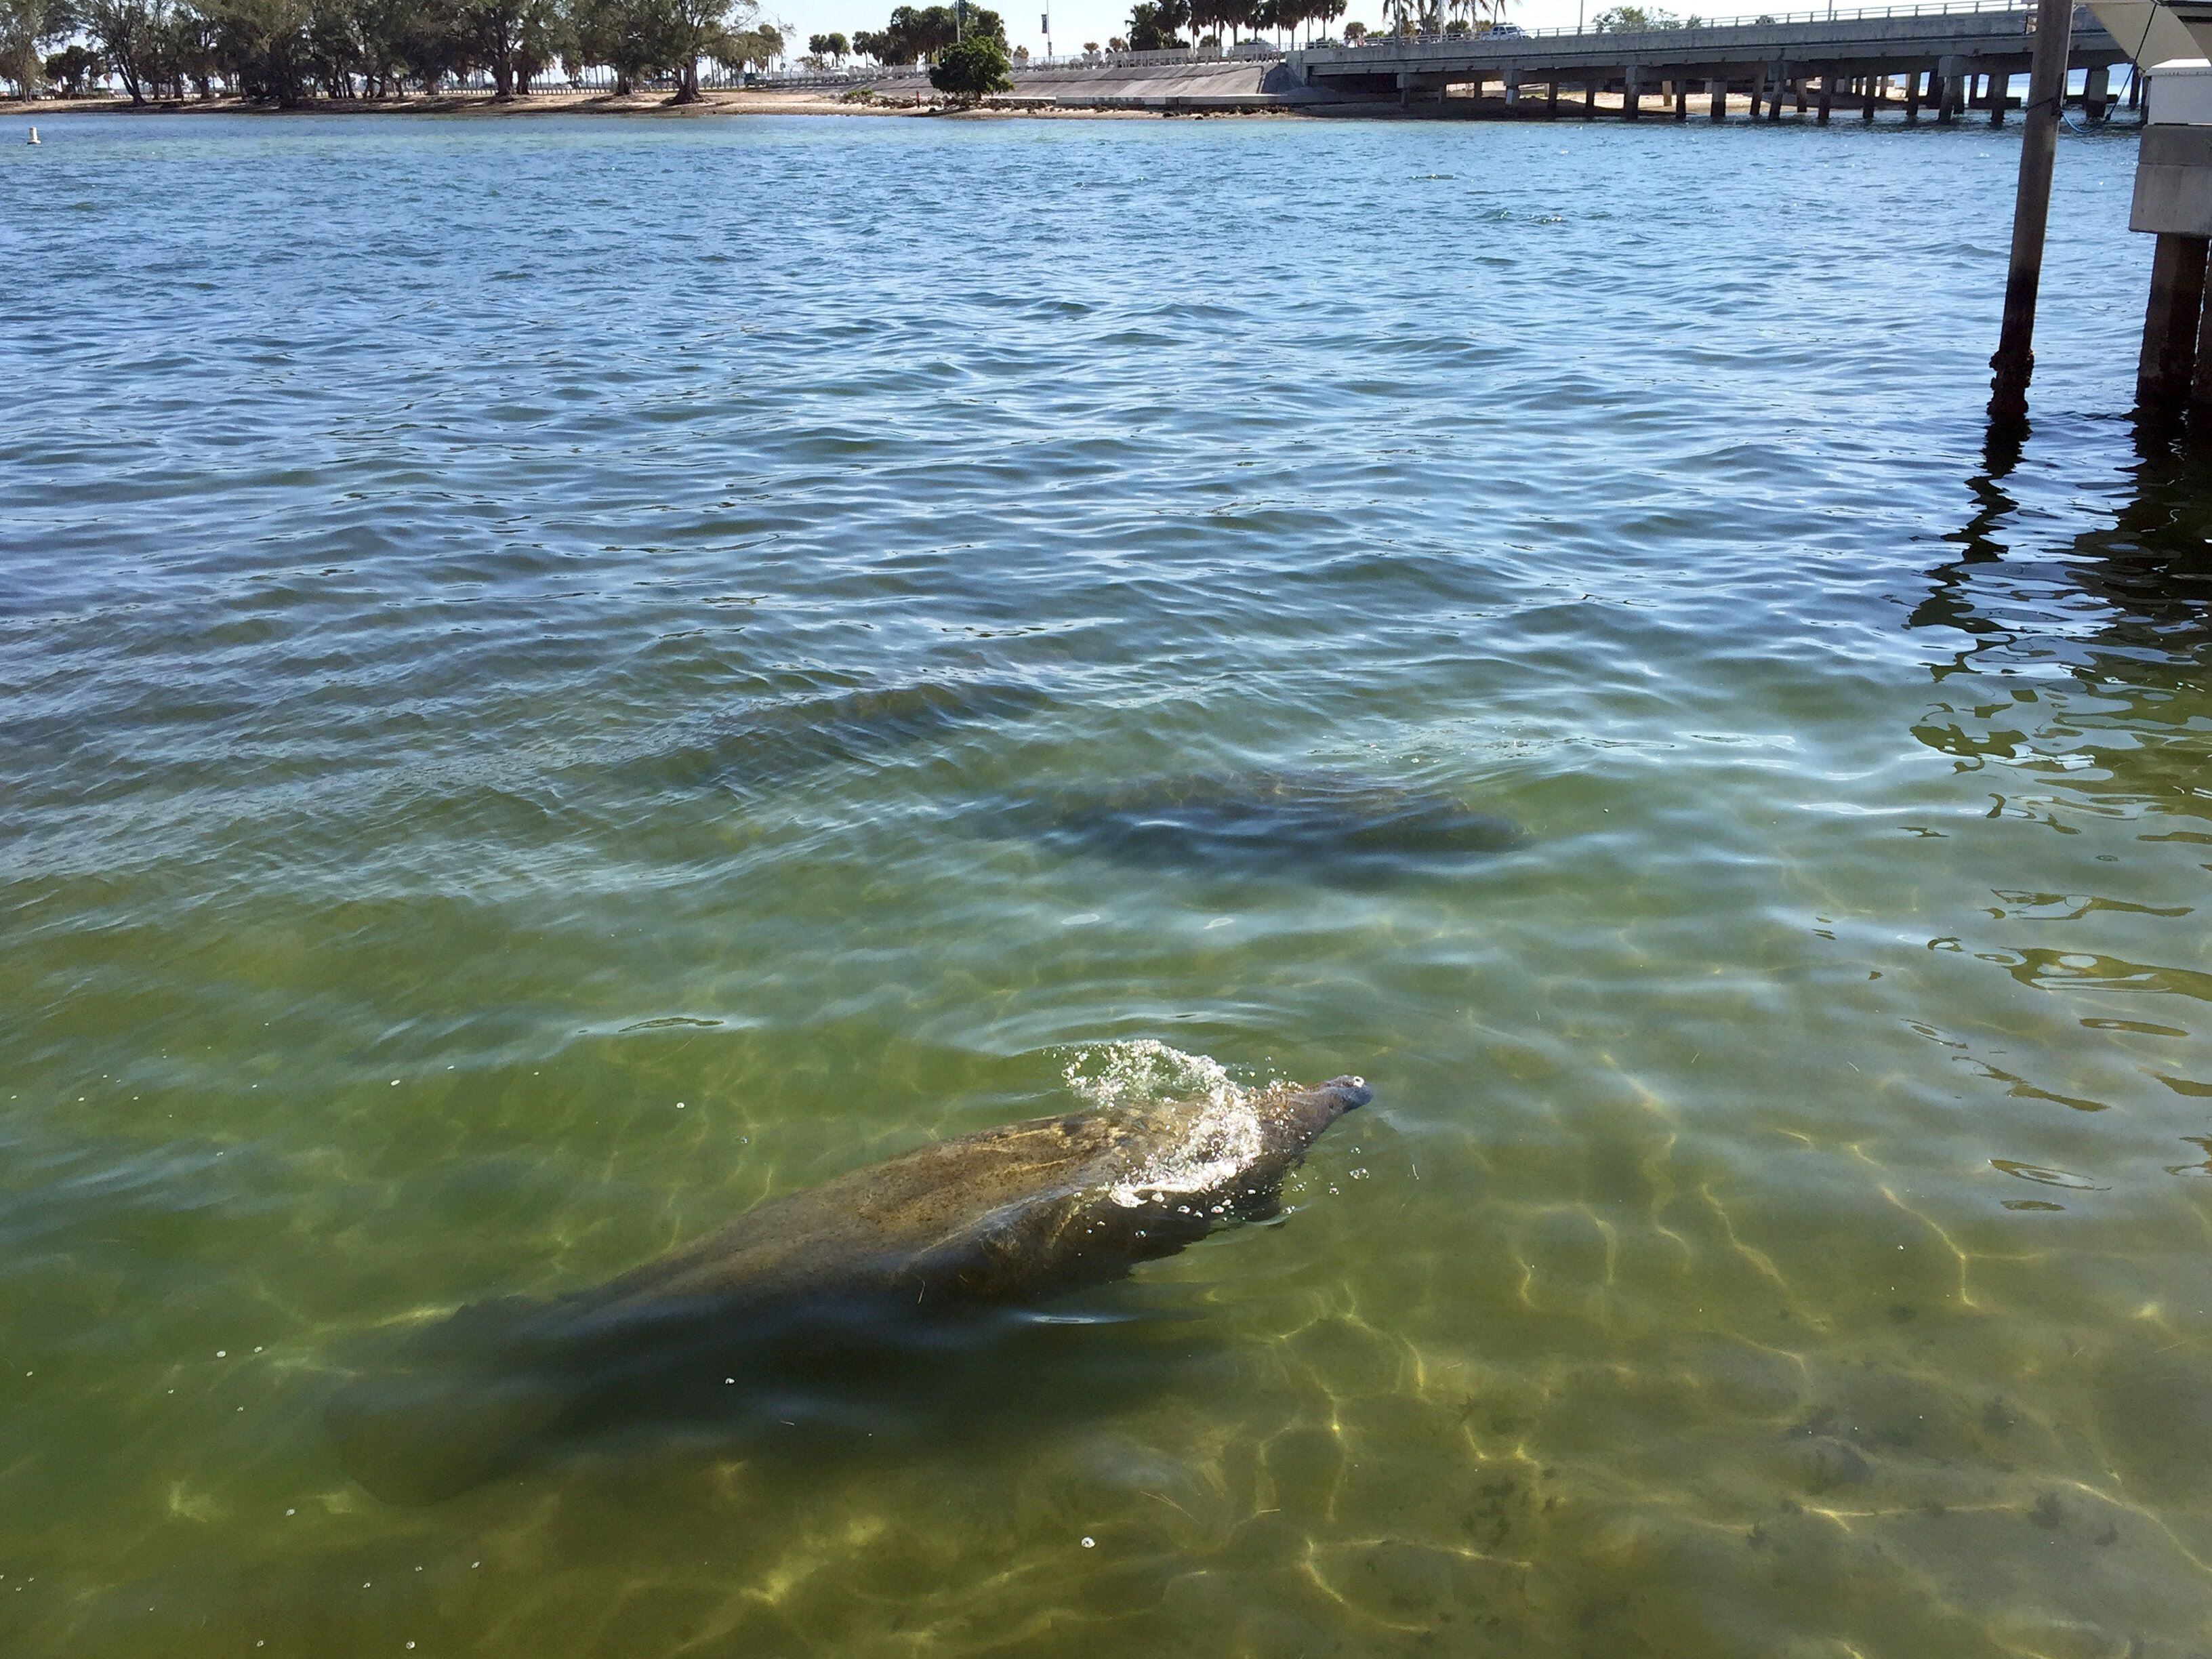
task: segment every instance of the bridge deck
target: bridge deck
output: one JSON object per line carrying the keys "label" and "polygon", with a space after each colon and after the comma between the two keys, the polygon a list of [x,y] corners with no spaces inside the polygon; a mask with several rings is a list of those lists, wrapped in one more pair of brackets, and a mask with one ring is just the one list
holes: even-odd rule
{"label": "bridge deck", "polygon": [[[1513,79],[1522,83],[1577,82],[1634,73],[1648,86],[1660,80],[1741,80],[1765,76],[1875,76],[1936,70],[1948,64],[1952,73],[2002,75],[2027,70],[2032,46],[2032,9],[2008,7],[1941,10],[1923,8],[1765,21],[1729,21],[1689,28],[1455,37],[1380,37],[1364,45],[1293,50],[1285,59],[1291,78],[1308,86],[1366,94],[1415,86],[1431,88],[1462,82]],[[2127,60],[2120,46],[2086,9],[2076,8],[2071,61],[2075,68],[2106,67]]]}

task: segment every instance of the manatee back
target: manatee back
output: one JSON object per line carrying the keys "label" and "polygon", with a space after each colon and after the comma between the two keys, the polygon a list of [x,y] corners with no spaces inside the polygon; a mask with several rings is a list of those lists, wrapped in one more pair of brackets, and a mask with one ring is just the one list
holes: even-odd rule
{"label": "manatee back", "polygon": [[1016,817],[1041,819],[1042,837],[1051,844],[1147,861],[1273,870],[1288,864],[1314,873],[1380,875],[1400,866],[1414,870],[1442,860],[1504,851],[1520,841],[1518,828],[1504,818],[1473,810],[1447,793],[1333,774],[1264,771],[1243,775],[1146,778],[1016,811]]}
{"label": "manatee back", "polygon": [[960,1274],[960,1263],[970,1255],[1003,1277],[1010,1265],[1002,1260],[1016,1239],[1035,1243],[1054,1233],[1054,1216],[1075,1210],[1160,1135],[1156,1113],[1092,1110],[1029,1120],[927,1146],[756,1206],[715,1231],[589,1294],[592,1302],[611,1306],[641,1299],[737,1297],[746,1301],[926,1288]]}

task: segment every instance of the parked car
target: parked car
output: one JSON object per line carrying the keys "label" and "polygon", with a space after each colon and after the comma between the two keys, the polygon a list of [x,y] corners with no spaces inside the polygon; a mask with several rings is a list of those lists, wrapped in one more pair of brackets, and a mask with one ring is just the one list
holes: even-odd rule
{"label": "parked car", "polygon": [[1520,25],[1506,22],[1498,22],[1492,25],[1487,33],[1494,38],[1524,38],[1526,32]]}

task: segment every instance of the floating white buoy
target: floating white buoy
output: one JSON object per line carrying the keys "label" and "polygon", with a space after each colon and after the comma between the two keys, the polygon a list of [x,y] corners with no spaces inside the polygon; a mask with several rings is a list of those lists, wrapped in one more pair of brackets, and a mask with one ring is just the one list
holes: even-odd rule
{"label": "floating white buoy", "polygon": [[27,143],[32,146],[39,146],[41,143],[35,126],[32,126],[29,130]]}

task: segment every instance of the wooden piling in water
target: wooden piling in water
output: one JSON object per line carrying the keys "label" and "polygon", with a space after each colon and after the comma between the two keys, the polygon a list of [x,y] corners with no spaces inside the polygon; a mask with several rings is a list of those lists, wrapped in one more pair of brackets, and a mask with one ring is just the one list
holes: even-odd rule
{"label": "wooden piling in water", "polygon": [[1995,372],[1989,413],[1993,422],[2011,424],[2025,420],[2027,392],[2033,363],[2032,341],[2049,209],[2057,129],[2068,71],[2074,0],[2039,0],[2003,315],[2000,342],[1990,362]]}
{"label": "wooden piling in water", "polygon": [[2207,240],[2202,237],[2161,232],[2156,236],[2148,302],[2138,365],[2137,402],[2145,410],[2166,411],[2179,408],[2189,397],[2197,375],[2206,279]]}

